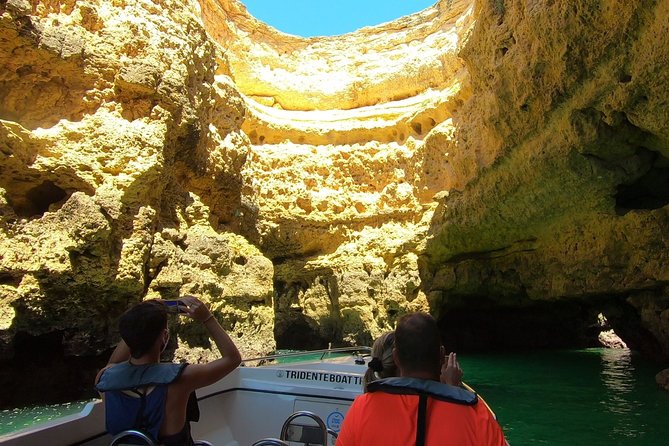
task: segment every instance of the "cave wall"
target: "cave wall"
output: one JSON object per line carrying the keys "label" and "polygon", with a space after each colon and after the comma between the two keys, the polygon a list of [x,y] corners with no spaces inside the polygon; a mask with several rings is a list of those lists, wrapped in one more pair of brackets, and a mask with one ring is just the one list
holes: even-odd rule
{"label": "cave wall", "polygon": [[669,108],[666,89],[669,50],[661,37],[668,31],[668,2],[506,2],[496,9],[492,2],[479,2],[475,29],[461,54],[470,72],[474,93],[462,112],[469,118],[458,128],[458,146],[472,161],[471,177],[443,201],[432,223],[435,236],[427,245],[421,276],[433,307],[447,312],[450,304],[480,295],[493,296],[498,302],[516,305],[574,300],[597,302],[597,307],[615,321],[616,329],[631,345],[655,357],[668,357],[667,259],[669,145],[667,119]]}
{"label": "cave wall", "polygon": [[437,202],[434,196],[445,193],[458,179],[458,173],[440,161],[453,149],[454,114],[470,94],[464,62],[456,55],[473,24],[471,1],[444,1],[408,17],[341,36],[306,39],[283,34],[250,17],[241,3],[227,0],[201,1],[203,23],[224,53],[230,76],[244,97],[247,109],[242,126],[252,145],[242,172],[245,179],[242,198],[253,205],[254,226],[241,229],[274,263],[275,338],[279,347],[305,348],[350,343],[370,344],[377,335],[393,327],[397,318],[406,311],[430,310],[419,276],[418,261]]}
{"label": "cave wall", "polygon": [[[44,370],[43,362],[32,364],[29,358],[53,358],[53,380],[68,382],[79,357],[90,371],[118,340],[117,318],[128,306],[145,298],[174,298],[183,293],[197,294],[206,301],[247,355],[261,354],[273,349],[272,264],[257,248],[233,231],[241,203],[241,168],[251,144],[240,128],[245,108],[240,95],[224,75],[216,77],[216,50],[202,25],[195,4],[169,1],[30,2],[18,0],[0,3],[0,291],[0,355],[3,389],[1,406],[11,405],[18,397],[24,404],[65,397],[53,394],[53,383],[25,372]],[[194,359],[211,353],[202,333],[179,324],[174,328],[185,345],[177,350],[176,358]],[[21,350],[25,344],[35,347],[28,357]],[[46,339],[50,342],[25,342],[21,339]],[[71,398],[81,386],[72,386]]]}

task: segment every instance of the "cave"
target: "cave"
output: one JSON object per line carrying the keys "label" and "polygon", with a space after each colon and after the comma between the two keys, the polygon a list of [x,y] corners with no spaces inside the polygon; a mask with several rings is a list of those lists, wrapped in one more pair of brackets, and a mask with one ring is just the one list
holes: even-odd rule
{"label": "cave", "polygon": [[18,217],[28,218],[39,217],[49,210],[50,206],[59,203],[63,203],[68,196],[67,192],[50,180],[45,180],[38,185],[34,186],[27,190],[24,197],[12,197],[11,202],[13,208]]}
{"label": "cave", "polygon": [[15,357],[0,361],[0,385],[4,389],[0,394],[0,409],[28,406],[35,404],[56,404],[96,397],[92,385],[97,371],[105,365],[110,353],[98,356],[72,356],[65,353],[63,346],[64,333],[60,330],[38,335],[19,332],[14,336],[12,348]]}
{"label": "cave", "polygon": [[[446,344],[460,352],[597,346],[597,304],[590,302],[593,295],[658,287],[658,313],[666,309],[669,170],[666,148],[666,82],[657,82],[667,71],[662,26],[661,4],[620,4],[620,15],[589,1],[568,9],[549,2],[528,14],[518,2],[441,2],[415,16],[337,37],[305,39],[282,34],[251,17],[238,0],[199,2],[200,9],[163,8],[158,29],[154,9],[110,3],[104,14],[83,3],[58,11],[40,1],[25,9],[21,1],[4,11],[6,24],[31,23],[30,36],[11,35],[5,45],[17,55],[4,63],[8,78],[19,79],[12,92],[37,88],[20,105],[0,126],[0,155],[5,157],[0,174],[1,193],[13,209],[0,210],[0,229],[9,228],[4,245],[5,270],[0,273],[6,315],[16,294],[37,304],[55,292],[50,279],[33,286],[32,276],[52,278],[55,270],[70,268],[55,288],[62,302],[88,302],[70,328],[96,345],[112,341],[86,322],[100,316],[112,326],[109,305],[149,295],[200,293],[230,316],[231,336],[242,339],[246,357],[275,349],[312,349],[339,342],[364,342],[393,325],[404,312],[417,309],[438,313]],[[71,224],[84,225],[88,214],[48,219],[52,229],[40,232],[40,221],[15,224],[16,219],[36,219],[65,202],[73,190],[86,191],[107,220],[71,237]],[[34,365],[33,354],[51,357],[55,370],[65,361],[59,333],[41,334],[64,326],[64,322],[45,320],[30,336],[17,333],[16,349],[31,353],[18,359]],[[645,349],[647,312],[631,311],[623,318],[609,317],[613,328],[634,348]],[[457,308],[430,308],[433,291],[470,296]],[[220,239],[222,248],[212,257],[184,242],[203,234]],[[31,82],[32,66],[55,66],[43,76],[63,82]],[[102,295],[94,301],[78,288],[91,282]],[[106,25],[105,21],[130,12],[138,19]],[[316,277],[330,279],[338,288],[313,286]],[[101,57],[86,58],[86,79],[80,69],[88,49]],[[480,306],[477,293],[496,300],[493,305]],[[626,243],[618,241],[634,232],[642,234]],[[666,334],[665,319],[653,330]],[[280,283],[300,284],[290,293]],[[91,42],[87,51],[78,51],[80,42]],[[548,23],[565,24],[544,32]],[[116,113],[128,104],[133,113]],[[23,369],[7,366],[19,377]]]}
{"label": "cave", "polygon": [[308,318],[298,311],[289,311],[287,312],[277,313],[274,331],[277,349],[302,350],[324,349],[328,347],[328,340],[323,338],[318,332],[316,323],[310,323]]}
{"label": "cave", "polygon": [[598,337],[600,329],[597,323],[597,312],[588,306],[574,302],[538,302],[518,307],[466,307],[444,310],[438,319],[444,345],[449,351],[462,352],[487,352],[538,349],[558,349],[599,347]]}

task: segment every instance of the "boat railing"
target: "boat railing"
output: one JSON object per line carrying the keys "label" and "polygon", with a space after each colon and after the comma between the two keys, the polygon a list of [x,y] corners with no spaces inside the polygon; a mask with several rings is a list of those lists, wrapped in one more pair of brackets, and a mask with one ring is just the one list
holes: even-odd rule
{"label": "boat railing", "polygon": [[309,355],[315,355],[320,354],[320,360],[322,360],[332,353],[350,353],[360,358],[371,355],[371,347],[367,346],[347,346],[349,347],[328,348],[326,349],[299,351],[293,351],[277,353],[271,355],[242,359],[243,364],[254,362],[261,364],[274,360]]}

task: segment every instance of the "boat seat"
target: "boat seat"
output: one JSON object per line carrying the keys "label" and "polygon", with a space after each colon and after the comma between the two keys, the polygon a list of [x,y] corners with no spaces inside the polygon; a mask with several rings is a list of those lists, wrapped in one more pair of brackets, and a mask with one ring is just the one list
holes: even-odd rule
{"label": "boat seat", "polygon": [[[121,432],[115,436],[109,446],[158,446],[150,437],[140,430],[130,429]],[[194,440],[194,446],[214,446],[210,442],[202,440]]]}
{"label": "boat seat", "polygon": [[[336,439],[338,434],[330,429],[328,429],[322,419],[314,413],[307,411],[299,411],[292,414],[287,418],[282,427],[280,439],[284,441],[303,443],[307,446],[317,445],[328,446],[328,435],[332,435]],[[317,426],[309,424],[302,424],[294,422],[299,418],[308,418],[316,422]]]}
{"label": "boat seat", "polygon": [[254,445],[251,446],[288,446],[290,445],[286,442],[279,439],[273,438],[266,438],[258,441],[252,444]]}

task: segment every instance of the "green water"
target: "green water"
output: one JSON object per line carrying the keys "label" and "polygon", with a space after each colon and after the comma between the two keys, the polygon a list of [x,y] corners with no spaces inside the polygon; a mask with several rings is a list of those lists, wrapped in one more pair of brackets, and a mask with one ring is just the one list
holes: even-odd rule
{"label": "green water", "polygon": [[627,350],[589,349],[588,350],[553,352],[536,352],[475,356],[462,354],[458,358],[465,372],[465,381],[482,394],[495,412],[511,445],[531,445],[644,446],[669,445],[669,392],[658,390],[654,378],[660,367]]}
{"label": "green water", "polygon": [[[512,446],[534,445],[621,446],[654,446],[669,445],[669,392],[657,390],[654,378],[660,367],[626,350],[589,349],[576,351],[514,353],[494,355],[459,355],[459,360],[465,372],[465,381],[477,390],[493,408]],[[0,435],[47,420],[77,412],[83,408],[85,401],[54,406],[0,411]]]}
{"label": "green water", "polygon": [[88,401],[75,402],[46,406],[20,408],[0,411],[0,435],[2,435],[51,420],[57,418],[73,414],[80,412]]}

